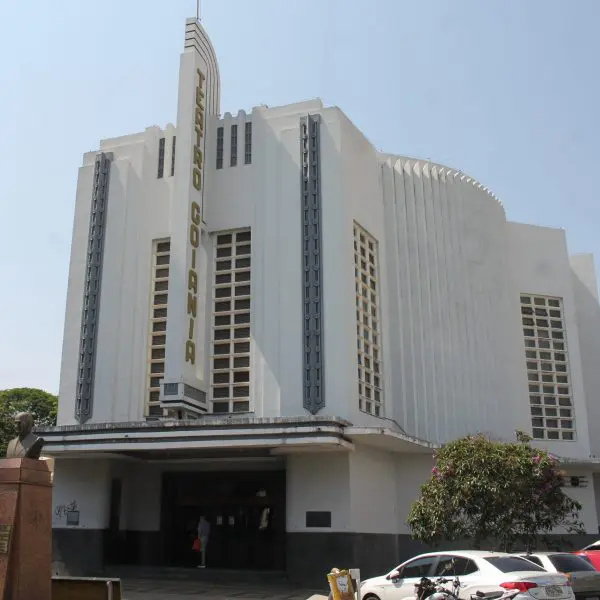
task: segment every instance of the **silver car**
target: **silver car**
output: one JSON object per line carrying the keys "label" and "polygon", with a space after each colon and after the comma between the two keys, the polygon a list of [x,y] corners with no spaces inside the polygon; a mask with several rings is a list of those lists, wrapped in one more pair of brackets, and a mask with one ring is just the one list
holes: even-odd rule
{"label": "silver car", "polygon": [[585,557],[569,553],[555,552],[536,552],[529,554],[521,554],[515,555],[528,560],[550,572],[555,573],[560,573],[566,575],[570,580],[576,600],[600,600],[600,573]]}

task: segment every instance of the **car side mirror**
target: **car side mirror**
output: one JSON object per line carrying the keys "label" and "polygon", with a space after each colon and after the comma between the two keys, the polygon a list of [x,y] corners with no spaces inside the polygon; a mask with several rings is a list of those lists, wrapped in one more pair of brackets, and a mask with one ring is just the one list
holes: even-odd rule
{"label": "car side mirror", "polygon": [[400,578],[400,574],[399,571],[395,570],[394,570],[385,577],[387,578],[385,579],[394,581],[392,580],[398,579]]}

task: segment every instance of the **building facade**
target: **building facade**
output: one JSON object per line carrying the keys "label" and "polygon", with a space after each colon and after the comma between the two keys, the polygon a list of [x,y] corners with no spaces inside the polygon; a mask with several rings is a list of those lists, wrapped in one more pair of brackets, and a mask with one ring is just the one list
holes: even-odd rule
{"label": "building facade", "polygon": [[55,457],[54,536],[56,557],[72,574],[96,572],[105,564],[193,565],[192,540],[200,514],[211,521],[208,567],[272,569],[319,578],[334,563],[360,567],[368,574],[384,571],[417,550],[405,524],[408,508],[431,471],[435,447],[466,434],[481,432],[511,440],[515,430],[528,431],[539,445],[561,458],[571,476],[568,492],[584,503],[583,520],[588,534],[598,534],[598,442],[593,433],[600,414],[597,359],[600,353],[600,310],[593,257],[569,255],[563,230],[511,223],[495,194],[461,171],[427,161],[378,152],[340,109],[312,101],[221,116],[219,72],[215,52],[201,24],[189,19],[180,64],[177,124],[101,142],[99,150],[85,154],[78,180],[63,347],[58,426],[44,433],[48,452]]}

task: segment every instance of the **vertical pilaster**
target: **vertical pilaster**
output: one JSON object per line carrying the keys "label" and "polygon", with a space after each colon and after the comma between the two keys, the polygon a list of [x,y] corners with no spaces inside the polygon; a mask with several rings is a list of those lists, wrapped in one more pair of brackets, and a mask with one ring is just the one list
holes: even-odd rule
{"label": "vertical pilaster", "polygon": [[175,160],[171,202],[171,221],[169,283],[169,294],[167,308],[167,330],[164,379],[161,384],[160,400],[162,407],[168,410],[183,410],[189,413],[202,414],[208,411],[207,398],[210,376],[205,370],[205,358],[209,343],[203,324],[206,320],[205,296],[207,287],[207,254],[206,225],[204,221],[205,181],[211,174],[214,157],[206,157],[207,138],[217,133],[211,128],[219,114],[220,83],[216,54],[207,34],[196,18],[186,20],[184,49],[180,58]]}
{"label": "vertical pilaster", "polygon": [[111,158],[111,154],[99,153],[96,157],[94,170],[87,253],[82,314],[82,319],[76,393],[75,416],[80,423],[84,423],[92,416],[93,406],[94,382],[100,301],[100,295],[102,279],[102,266],[103,258]]}
{"label": "vertical pilaster", "polygon": [[320,175],[320,115],[310,115],[300,119],[301,170],[302,234],[303,319],[303,407],[314,415],[325,406],[323,359],[323,328],[322,317],[323,311],[322,296],[323,292],[322,269],[322,217]]}

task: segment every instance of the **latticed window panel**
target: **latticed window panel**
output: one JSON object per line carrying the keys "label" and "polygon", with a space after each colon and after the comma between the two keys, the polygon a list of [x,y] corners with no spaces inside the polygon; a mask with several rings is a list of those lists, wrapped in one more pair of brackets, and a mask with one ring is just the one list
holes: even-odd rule
{"label": "latticed window panel", "polygon": [[563,303],[561,298],[521,294],[521,316],[524,338],[526,366],[527,370],[532,433],[535,439],[572,441],[576,440],[576,431],[564,314]]}
{"label": "latticed window panel", "polygon": [[250,393],[251,361],[251,231],[246,229],[216,234],[215,243],[215,261],[213,295],[213,307],[211,371],[211,405],[213,413],[241,413],[251,411]]}
{"label": "latticed window panel", "polygon": [[153,241],[151,288],[151,300],[149,330],[148,357],[148,379],[146,409],[146,416],[162,416],[164,412],[161,408],[159,399],[160,393],[160,382],[164,378],[167,326],[167,308],[169,281],[170,255],[170,241],[166,239]]}
{"label": "latticed window panel", "polygon": [[380,316],[379,285],[378,243],[372,236],[355,222],[354,227],[354,254],[356,305],[357,359],[358,393],[359,410],[378,416],[383,416],[383,383]]}

